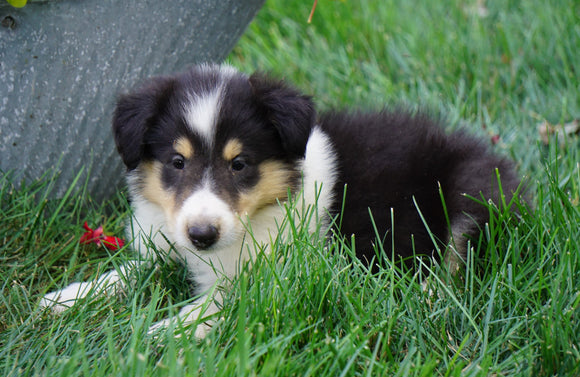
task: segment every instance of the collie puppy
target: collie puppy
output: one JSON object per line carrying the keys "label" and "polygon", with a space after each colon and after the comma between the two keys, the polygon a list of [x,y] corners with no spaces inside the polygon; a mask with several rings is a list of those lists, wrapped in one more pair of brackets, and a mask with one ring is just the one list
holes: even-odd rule
{"label": "collie puppy", "polygon": [[[438,122],[424,114],[402,111],[316,113],[312,100],[286,84],[258,74],[248,76],[228,66],[201,65],[181,74],[153,79],[133,92],[120,98],[113,119],[113,130],[118,151],[127,169],[127,179],[134,213],[129,227],[135,248],[146,258],[153,258],[146,245],[151,242],[169,256],[184,261],[200,297],[182,309],[177,318],[169,318],[153,325],[151,332],[176,322],[196,323],[195,335],[202,338],[212,323],[198,319],[219,311],[221,299],[214,287],[237,274],[241,264],[258,255],[257,250],[265,250],[287,215],[284,203],[299,203],[315,211],[320,223],[311,225],[313,231],[321,228],[336,237],[356,238],[356,255],[365,263],[380,264],[386,257],[412,266],[415,257],[423,255],[454,267],[460,266],[466,255],[468,239],[477,238],[489,219],[489,209],[480,203],[482,199],[498,204],[509,202],[520,184],[511,161],[492,154],[486,144],[462,132],[447,133]],[[123,286],[128,270],[139,267],[141,262],[131,262],[92,281],[74,284],[45,296],[41,304],[61,311],[89,293],[107,292]],[[300,222],[299,215],[291,221]]]}

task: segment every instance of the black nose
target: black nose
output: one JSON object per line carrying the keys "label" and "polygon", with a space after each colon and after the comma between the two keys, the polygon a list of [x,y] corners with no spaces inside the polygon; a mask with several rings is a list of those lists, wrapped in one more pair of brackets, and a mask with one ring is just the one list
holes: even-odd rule
{"label": "black nose", "polygon": [[190,240],[195,247],[199,249],[206,249],[213,245],[217,241],[219,233],[217,228],[212,225],[196,225],[188,228],[188,236]]}

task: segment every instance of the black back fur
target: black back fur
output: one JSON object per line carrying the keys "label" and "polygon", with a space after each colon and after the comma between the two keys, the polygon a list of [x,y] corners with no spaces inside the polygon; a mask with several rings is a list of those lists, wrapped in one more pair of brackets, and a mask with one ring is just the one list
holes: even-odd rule
{"label": "black back fur", "polygon": [[[357,256],[364,261],[371,261],[375,256],[376,236],[373,230],[375,225],[388,258],[393,251],[396,257],[405,259],[411,264],[413,254],[432,255],[435,247],[431,238],[433,234],[443,251],[454,226],[466,232],[468,237],[476,237],[489,218],[488,208],[467,197],[491,199],[496,204],[500,202],[496,168],[500,174],[503,191],[508,202],[520,183],[510,161],[492,154],[488,146],[481,141],[461,131],[447,134],[437,120],[422,113],[415,114],[399,110],[394,112],[360,113],[335,112],[321,115],[320,127],[330,135],[339,156],[339,167],[340,177],[335,189],[337,198],[343,198],[343,188],[346,184],[345,202],[339,230],[347,239],[355,233]],[[332,210],[334,214],[340,213],[342,204],[339,199]],[[419,209],[432,234],[426,228],[420,215]],[[443,204],[444,201],[450,224],[446,220]],[[440,190],[445,198],[442,202]]]}

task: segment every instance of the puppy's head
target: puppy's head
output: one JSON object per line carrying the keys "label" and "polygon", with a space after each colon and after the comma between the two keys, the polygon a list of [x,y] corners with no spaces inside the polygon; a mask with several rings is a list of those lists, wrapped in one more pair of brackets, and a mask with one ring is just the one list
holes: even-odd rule
{"label": "puppy's head", "polygon": [[315,121],[315,112],[311,100],[281,82],[273,81],[261,75],[246,76],[229,67],[203,65],[179,75],[153,79],[136,91],[121,97],[114,114],[113,129],[117,148],[128,170],[130,188],[137,206],[144,202],[155,205],[162,209],[170,238],[180,246],[201,250],[223,247],[238,239],[243,229],[239,219],[253,216],[262,209],[287,198],[288,190],[294,190],[300,181],[299,162],[304,156],[307,141]]}

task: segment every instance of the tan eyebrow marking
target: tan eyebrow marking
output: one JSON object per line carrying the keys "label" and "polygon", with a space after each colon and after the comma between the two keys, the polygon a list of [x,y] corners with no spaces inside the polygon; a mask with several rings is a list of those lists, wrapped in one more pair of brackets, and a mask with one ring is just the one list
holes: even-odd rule
{"label": "tan eyebrow marking", "polygon": [[223,150],[223,156],[226,161],[231,161],[241,153],[243,149],[242,143],[237,139],[230,139],[226,144]]}
{"label": "tan eyebrow marking", "polygon": [[173,143],[173,147],[176,152],[180,154],[187,159],[191,159],[192,158],[194,154],[194,150],[192,145],[190,141],[186,138],[182,137],[178,139]]}

